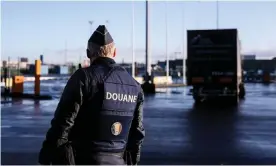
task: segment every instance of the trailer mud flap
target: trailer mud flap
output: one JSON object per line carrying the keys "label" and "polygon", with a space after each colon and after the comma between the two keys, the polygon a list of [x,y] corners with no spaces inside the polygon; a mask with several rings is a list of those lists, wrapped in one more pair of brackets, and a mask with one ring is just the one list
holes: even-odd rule
{"label": "trailer mud flap", "polygon": [[192,77],[192,83],[203,83],[204,82],[204,78],[202,77]]}
{"label": "trailer mud flap", "polygon": [[229,77],[221,77],[223,78],[219,78],[219,82],[222,83],[232,83],[233,81],[233,79]]}

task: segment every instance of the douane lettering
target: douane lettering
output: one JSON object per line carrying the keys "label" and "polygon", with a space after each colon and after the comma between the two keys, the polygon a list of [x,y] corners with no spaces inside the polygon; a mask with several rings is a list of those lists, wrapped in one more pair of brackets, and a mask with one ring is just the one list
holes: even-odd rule
{"label": "douane lettering", "polygon": [[118,94],[118,100],[121,101],[123,100],[123,94]]}
{"label": "douane lettering", "polygon": [[127,96],[128,95],[124,95],[124,97],[123,101],[125,101],[129,102]]}
{"label": "douane lettering", "polygon": [[136,102],[137,100],[137,96],[134,96],[133,102]]}
{"label": "douane lettering", "polygon": [[109,92],[107,92],[106,95],[106,99],[109,100],[112,98],[112,94]]}
{"label": "douane lettering", "polygon": [[122,94],[114,93],[106,92],[106,100],[112,100],[117,101],[130,102],[135,103],[137,99],[137,96],[135,95]]}
{"label": "douane lettering", "polygon": [[129,98],[132,103],[133,101],[133,96],[132,95],[128,95],[128,99]]}
{"label": "douane lettering", "polygon": [[115,100],[117,100],[117,96],[118,97],[116,93],[113,93],[112,95],[112,99]]}

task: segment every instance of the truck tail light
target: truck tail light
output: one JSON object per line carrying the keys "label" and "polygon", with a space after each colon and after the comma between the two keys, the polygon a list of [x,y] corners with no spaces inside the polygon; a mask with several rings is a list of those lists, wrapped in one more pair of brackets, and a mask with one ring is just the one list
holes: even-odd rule
{"label": "truck tail light", "polygon": [[204,82],[204,78],[202,77],[193,77],[192,80],[193,83],[200,83]]}
{"label": "truck tail light", "polygon": [[219,81],[219,82],[224,83],[231,83],[233,81],[232,78],[226,77],[222,77],[224,78],[220,78]]}

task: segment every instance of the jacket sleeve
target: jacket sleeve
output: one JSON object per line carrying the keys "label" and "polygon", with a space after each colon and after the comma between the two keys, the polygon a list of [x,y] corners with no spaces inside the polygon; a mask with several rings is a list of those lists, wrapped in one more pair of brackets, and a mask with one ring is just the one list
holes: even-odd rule
{"label": "jacket sleeve", "polygon": [[39,164],[50,164],[55,151],[59,147],[67,142],[68,136],[70,130],[74,124],[74,121],[78,113],[83,102],[85,90],[85,73],[80,69],[74,73],[68,81],[65,87],[57,107],[55,112],[54,117],[51,122],[51,126],[46,135],[46,139],[43,143],[42,148],[39,155]]}
{"label": "jacket sleeve", "polygon": [[141,147],[145,136],[145,130],[143,124],[143,109],[144,95],[141,91],[138,97],[138,102],[134,113],[134,117],[132,123],[129,134],[128,141],[126,149],[127,153],[130,153],[131,161],[131,162],[133,165],[137,165],[140,160]]}

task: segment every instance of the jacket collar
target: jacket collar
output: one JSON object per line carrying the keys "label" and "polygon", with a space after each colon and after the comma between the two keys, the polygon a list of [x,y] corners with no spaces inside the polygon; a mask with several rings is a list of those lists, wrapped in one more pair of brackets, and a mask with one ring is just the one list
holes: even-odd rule
{"label": "jacket collar", "polygon": [[113,64],[117,64],[116,63],[112,58],[104,57],[99,57],[93,61],[91,65],[108,65],[108,66]]}

